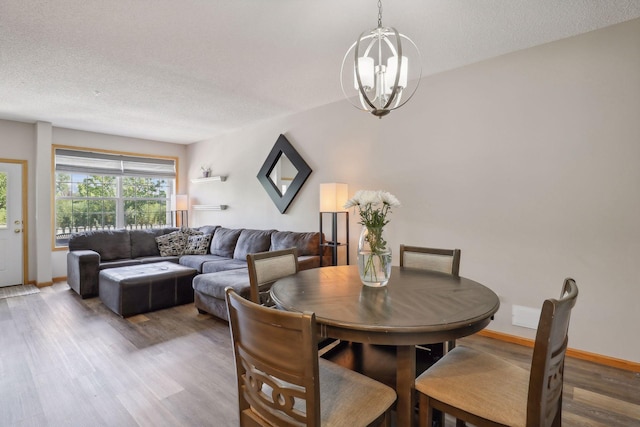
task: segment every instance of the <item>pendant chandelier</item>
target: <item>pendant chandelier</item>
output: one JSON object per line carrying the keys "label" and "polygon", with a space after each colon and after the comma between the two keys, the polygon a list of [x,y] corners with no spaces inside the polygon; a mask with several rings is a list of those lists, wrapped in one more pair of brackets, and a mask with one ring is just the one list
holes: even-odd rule
{"label": "pendant chandelier", "polygon": [[[405,104],[414,94],[418,86],[422,72],[420,52],[414,42],[406,36],[398,32],[394,27],[382,27],[382,3],[378,0],[378,26],[373,30],[363,32],[355,43],[353,43],[345,55],[341,66],[341,85],[344,95],[356,108],[369,112],[380,118]],[[414,69],[411,81],[409,79],[409,53],[412,53],[411,64]]]}

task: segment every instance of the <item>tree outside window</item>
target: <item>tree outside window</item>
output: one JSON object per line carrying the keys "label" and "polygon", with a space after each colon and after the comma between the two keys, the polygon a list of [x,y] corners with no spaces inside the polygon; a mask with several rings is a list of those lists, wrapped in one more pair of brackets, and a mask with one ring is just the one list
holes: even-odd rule
{"label": "tree outside window", "polygon": [[7,174],[3,171],[0,175],[0,227],[6,228],[7,222],[7,207],[6,203],[7,185]]}
{"label": "tree outside window", "polygon": [[173,190],[174,179],[127,176],[118,176],[57,172],[55,188],[56,245],[66,245],[70,233],[91,230],[126,228],[132,229],[162,227],[170,223],[170,218],[167,212],[167,201]]}

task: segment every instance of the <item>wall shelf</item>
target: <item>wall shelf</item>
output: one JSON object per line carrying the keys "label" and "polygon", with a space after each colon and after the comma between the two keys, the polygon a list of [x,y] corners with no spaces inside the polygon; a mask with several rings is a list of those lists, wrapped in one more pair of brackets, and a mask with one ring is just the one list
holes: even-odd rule
{"label": "wall shelf", "polygon": [[227,176],[221,176],[217,175],[219,176],[213,176],[196,178],[192,178],[191,181],[192,183],[196,183],[209,182],[218,181],[222,182],[226,181]]}
{"label": "wall shelf", "polygon": [[226,205],[191,205],[194,210],[215,211],[226,210],[228,206]]}

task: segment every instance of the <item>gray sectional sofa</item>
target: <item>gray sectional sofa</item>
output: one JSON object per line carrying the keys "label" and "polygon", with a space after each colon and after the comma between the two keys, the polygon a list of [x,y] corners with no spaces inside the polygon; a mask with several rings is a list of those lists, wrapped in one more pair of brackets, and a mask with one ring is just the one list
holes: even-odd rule
{"label": "gray sectional sofa", "polygon": [[303,270],[331,264],[331,255],[330,248],[324,248],[322,264],[320,254],[320,232],[299,232],[268,230],[234,230],[219,228],[215,231],[211,244],[210,255],[202,256],[184,256],[180,258],[180,264],[196,269],[201,273],[193,279],[194,301],[196,308],[201,312],[206,312],[223,319],[228,320],[224,289],[228,286],[232,287],[236,292],[248,299],[250,291],[246,258],[246,254],[297,247],[299,268]]}
{"label": "gray sectional sofa", "polygon": [[72,234],[69,240],[69,252],[67,256],[67,282],[72,289],[84,298],[98,295],[98,282],[99,272],[104,269],[164,261],[179,262],[179,256],[161,257],[155,238],[179,230],[175,228],[162,228],[160,229],[134,230],[123,229],[92,231]]}
{"label": "gray sectional sofa", "polygon": [[80,233],[72,235],[69,242],[69,252],[67,256],[67,280],[71,288],[84,298],[97,295],[99,274],[101,270],[163,261],[171,261],[196,270],[197,274],[193,281],[195,307],[200,311],[206,312],[227,320],[227,313],[224,298],[224,288],[231,285],[240,295],[249,296],[249,282],[246,258],[246,254],[297,247],[300,270],[308,269],[330,264],[330,248],[324,248],[322,264],[320,253],[320,232],[299,232],[268,230],[233,229],[217,226],[203,226],[192,229],[212,236],[206,253],[198,254],[161,256],[156,238],[179,230],[175,228],[169,228],[142,230],[105,230]]}

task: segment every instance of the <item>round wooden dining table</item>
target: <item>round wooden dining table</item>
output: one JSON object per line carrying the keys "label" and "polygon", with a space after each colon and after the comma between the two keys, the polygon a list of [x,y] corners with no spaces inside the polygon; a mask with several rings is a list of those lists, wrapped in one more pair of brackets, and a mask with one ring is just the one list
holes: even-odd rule
{"label": "round wooden dining table", "polygon": [[320,336],[360,343],[396,346],[396,358],[397,426],[406,427],[412,426],[413,404],[413,392],[416,364],[415,345],[441,343],[473,334],[487,326],[499,307],[499,298],[492,290],[481,284],[469,279],[432,271],[392,266],[391,278],[385,287],[373,288],[363,285],[359,277],[357,266],[336,266],[305,270],[278,280],[271,286],[271,296],[277,307],[284,310],[300,312],[309,311],[315,313]]}

